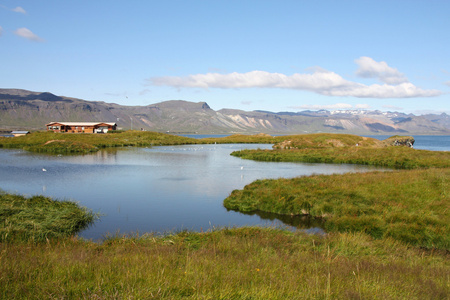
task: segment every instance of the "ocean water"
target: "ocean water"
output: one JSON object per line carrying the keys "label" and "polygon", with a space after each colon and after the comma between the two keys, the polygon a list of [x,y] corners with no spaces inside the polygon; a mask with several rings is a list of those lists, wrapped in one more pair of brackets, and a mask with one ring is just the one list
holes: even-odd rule
{"label": "ocean water", "polygon": [[[446,135],[445,136],[427,135],[417,135],[412,137],[415,139],[414,148],[423,150],[440,151],[450,151],[450,136]],[[367,136],[382,140],[390,137],[392,135],[382,135],[376,136]]]}

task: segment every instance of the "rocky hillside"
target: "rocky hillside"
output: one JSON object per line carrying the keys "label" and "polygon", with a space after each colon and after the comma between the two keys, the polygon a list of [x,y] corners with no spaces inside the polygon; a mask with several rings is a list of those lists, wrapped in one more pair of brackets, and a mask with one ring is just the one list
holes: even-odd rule
{"label": "rocky hillside", "polygon": [[163,132],[192,133],[258,133],[262,132],[274,134],[327,132],[336,133],[371,134],[450,134],[450,118],[447,114],[418,116],[409,114],[374,111],[322,111],[284,112],[276,113],[264,111],[254,111],[250,112],[230,109],[223,109],[215,112],[204,102],[195,103],[186,101],[178,100],[167,101],[146,106],[126,106],[98,101],[89,101],[67,97],[57,96],[47,92],[41,93],[15,89],[0,89],[0,130],[44,130],[46,124],[52,121],[102,121],[117,122],[119,128],[128,129],[142,129]]}

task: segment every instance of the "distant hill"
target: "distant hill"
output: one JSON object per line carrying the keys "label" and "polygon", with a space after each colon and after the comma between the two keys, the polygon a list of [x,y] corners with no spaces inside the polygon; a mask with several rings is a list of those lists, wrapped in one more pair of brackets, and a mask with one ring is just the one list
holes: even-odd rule
{"label": "distant hill", "polygon": [[100,121],[117,122],[119,128],[128,129],[142,129],[163,132],[186,133],[256,133],[283,134],[324,132],[337,133],[374,134],[450,134],[450,116],[444,113],[439,115],[431,114],[420,116],[395,112],[367,111],[354,110],[328,111],[324,110],[316,111],[289,112],[247,111],[231,109],[213,110],[204,102],[195,103],[181,100],[171,100],[145,106],[126,106],[98,101],[90,101],[62,96],[57,96],[47,92],[34,92],[17,89],[0,89],[0,130],[44,130],[47,123],[54,121]]}

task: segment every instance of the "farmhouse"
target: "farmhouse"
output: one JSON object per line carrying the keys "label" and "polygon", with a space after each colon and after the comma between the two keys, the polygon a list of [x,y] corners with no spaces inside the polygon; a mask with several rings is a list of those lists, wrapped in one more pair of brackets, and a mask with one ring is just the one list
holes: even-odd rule
{"label": "farmhouse", "polygon": [[60,132],[81,133],[105,133],[111,130],[116,130],[117,124],[113,122],[51,122],[46,125],[48,131]]}

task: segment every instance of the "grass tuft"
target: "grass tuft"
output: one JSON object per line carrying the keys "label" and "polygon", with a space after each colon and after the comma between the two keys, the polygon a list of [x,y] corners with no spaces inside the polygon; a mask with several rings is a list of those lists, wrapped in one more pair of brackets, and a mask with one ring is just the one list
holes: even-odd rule
{"label": "grass tuft", "polygon": [[0,241],[5,242],[22,242],[26,241],[43,242],[49,239],[66,237],[71,236],[90,225],[99,216],[88,209],[78,206],[75,202],[67,201],[56,201],[43,196],[33,196],[28,198],[20,195],[8,194],[0,191]]}

